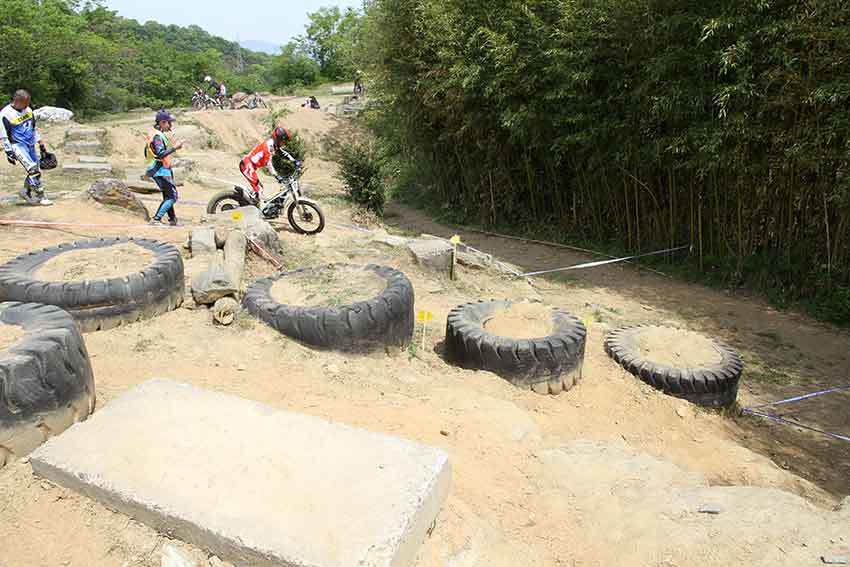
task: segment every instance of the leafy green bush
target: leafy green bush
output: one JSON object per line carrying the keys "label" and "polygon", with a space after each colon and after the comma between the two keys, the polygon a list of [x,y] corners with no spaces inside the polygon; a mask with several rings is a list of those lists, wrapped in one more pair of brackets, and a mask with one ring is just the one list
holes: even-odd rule
{"label": "leafy green bush", "polygon": [[[285,150],[293,156],[296,160],[303,161],[307,158],[309,153],[307,144],[303,137],[300,136],[298,132],[292,131],[292,139],[286,145]],[[294,174],[294,165],[288,160],[277,154],[273,155],[273,166],[278,173],[285,176]]]}
{"label": "leafy green bush", "polygon": [[384,182],[383,161],[379,150],[374,143],[360,141],[338,148],[336,159],[339,165],[337,176],[344,184],[347,195],[350,200],[377,214],[382,216],[386,200],[386,187]]}

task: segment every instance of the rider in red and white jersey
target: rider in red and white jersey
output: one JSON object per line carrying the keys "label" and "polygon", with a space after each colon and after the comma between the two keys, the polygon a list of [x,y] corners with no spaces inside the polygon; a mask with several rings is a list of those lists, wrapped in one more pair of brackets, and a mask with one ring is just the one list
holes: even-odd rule
{"label": "rider in red and white jersey", "polygon": [[282,127],[277,127],[274,131],[271,138],[265,140],[253,148],[250,153],[241,160],[239,166],[241,172],[251,185],[251,198],[255,205],[259,204],[262,198],[263,185],[258,176],[258,171],[263,168],[267,168],[274,178],[280,182],[284,179],[278,174],[273,165],[273,158],[276,153],[292,162],[298,168],[302,164],[282,147],[292,139],[291,131]]}

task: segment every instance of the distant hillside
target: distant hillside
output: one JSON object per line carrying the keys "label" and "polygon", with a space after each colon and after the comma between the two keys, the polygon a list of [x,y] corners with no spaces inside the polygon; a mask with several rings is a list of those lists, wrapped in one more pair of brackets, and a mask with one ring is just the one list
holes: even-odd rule
{"label": "distant hillside", "polygon": [[244,48],[252,51],[264,53],[271,55],[276,55],[280,53],[281,49],[279,44],[264,41],[254,40],[246,40],[240,41],[240,45]]}
{"label": "distant hillside", "polygon": [[210,34],[197,26],[182,27],[149,21],[143,24],[120,16],[114,11],[95,3],[82,3],[75,0],[0,0],[0,51],[5,62],[0,68],[0,91],[8,94],[18,88],[26,88],[32,91],[35,106],[54,105],[70,108],[78,113],[121,111],[140,106],[152,108],[188,104],[194,86],[208,74],[226,83],[232,92],[239,90],[250,92],[270,89],[271,55],[243,48],[238,44]]}

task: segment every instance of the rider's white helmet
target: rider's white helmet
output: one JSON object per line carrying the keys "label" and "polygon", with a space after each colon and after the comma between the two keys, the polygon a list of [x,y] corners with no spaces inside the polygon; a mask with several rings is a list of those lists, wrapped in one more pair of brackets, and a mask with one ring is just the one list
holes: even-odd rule
{"label": "rider's white helmet", "polygon": [[206,76],[204,80],[206,82],[211,82],[212,80],[211,76]]}

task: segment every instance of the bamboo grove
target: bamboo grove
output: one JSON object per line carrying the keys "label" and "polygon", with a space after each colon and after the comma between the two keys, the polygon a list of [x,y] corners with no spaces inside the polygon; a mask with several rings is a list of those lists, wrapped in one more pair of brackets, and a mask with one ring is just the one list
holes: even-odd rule
{"label": "bamboo grove", "polygon": [[818,301],[823,315],[837,321],[850,321],[850,171],[850,4],[844,0],[374,0],[368,4],[366,61],[381,105],[373,124],[385,144],[400,159],[406,183],[467,221],[554,233],[562,238],[606,243],[635,252],[684,243],[694,245],[693,264],[707,275],[728,285],[751,285],[777,298]]}

